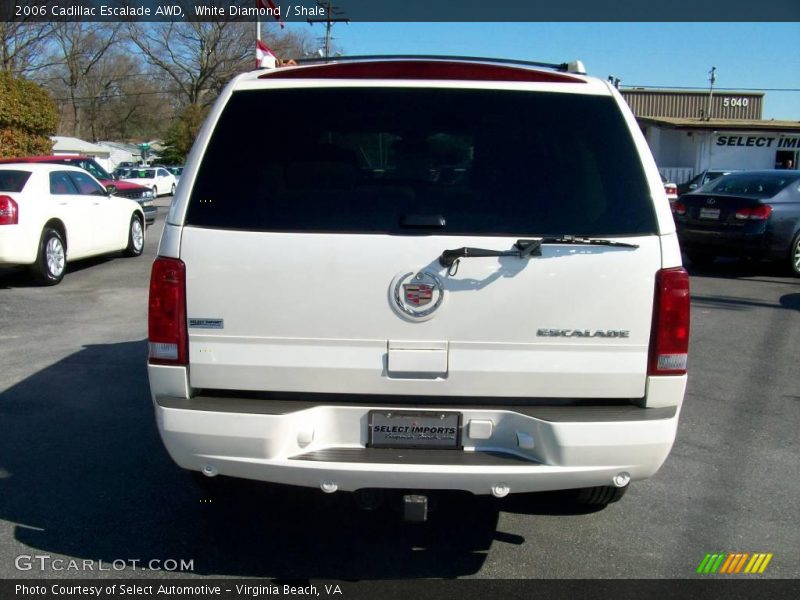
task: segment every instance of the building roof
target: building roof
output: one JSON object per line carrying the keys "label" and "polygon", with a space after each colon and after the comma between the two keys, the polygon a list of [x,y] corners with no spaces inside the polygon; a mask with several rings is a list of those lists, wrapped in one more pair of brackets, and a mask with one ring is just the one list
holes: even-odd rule
{"label": "building roof", "polygon": [[660,117],[638,117],[637,120],[641,123],[664,126],[679,129],[708,130],[746,130],[750,131],[755,130],[800,132],[800,121],[774,120],[730,119],[717,119],[703,120],[695,118]]}
{"label": "building roof", "polygon": [[[623,86],[619,88],[621,94],[634,93],[642,94],[645,93],[651,94],[678,95],[682,95],[686,94],[708,96],[709,90],[670,88],[646,87],[627,87]],[[734,96],[746,96],[751,97],[756,96],[763,97],[766,93],[753,91],[742,91],[730,89],[719,88],[715,88],[714,93],[718,95]]]}
{"label": "building roof", "polygon": [[56,136],[50,136],[54,143],[53,152],[70,152],[78,154],[98,154],[107,156],[110,150],[74,137]]}

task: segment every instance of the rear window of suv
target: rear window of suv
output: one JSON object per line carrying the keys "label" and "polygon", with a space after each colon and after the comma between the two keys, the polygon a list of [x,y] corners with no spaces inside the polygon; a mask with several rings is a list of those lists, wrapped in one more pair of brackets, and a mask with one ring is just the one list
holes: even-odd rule
{"label": "rear window of suv", "polygon": [[446,235],[636,235],[656,233],[656,223],[649,191],[636,148],[614,99],[592,95],[510,91],[397,88],[317,88],[234,92],[215,127],[191,193],[185,224],[201,227],[269,231],[408,234],[427,232]]}

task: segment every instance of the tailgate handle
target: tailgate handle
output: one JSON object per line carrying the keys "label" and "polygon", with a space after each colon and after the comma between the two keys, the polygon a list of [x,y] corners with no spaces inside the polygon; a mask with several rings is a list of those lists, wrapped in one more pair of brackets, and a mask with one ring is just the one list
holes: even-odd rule
{"label": "tailgate handle", "polygon": [[401,377],[412,378],[417,377],[446,376],[448,371],[448,343],[444,342],[389,341],[387,345],[387,372],[390,377]]}

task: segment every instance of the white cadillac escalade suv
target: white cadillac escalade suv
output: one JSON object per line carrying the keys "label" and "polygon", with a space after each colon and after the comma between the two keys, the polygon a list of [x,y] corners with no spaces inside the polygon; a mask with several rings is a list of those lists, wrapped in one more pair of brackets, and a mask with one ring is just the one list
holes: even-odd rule
{"label": "white cadillac escalade suv", "polygon": [[620,498],[630,482],[652,476],[666,459],[674,440],[685,388],[689,324],[689,292],[672,218],[659,173],[633,115],[612,85],[584,75],[582,64],[544,65],[486,59],[374,57],[253,72],[239,76],[221,93],[192,150],[153,265],[149,304],[149,377],[158,428],[169,454],[180,467],[198,472],[319,488],[326,492],[385,489],[417,491],[406,496],[407,514],[424,514],[425,490],[462,490],[501,497],[509,493],[575,489],[578,500],[601,506]]}

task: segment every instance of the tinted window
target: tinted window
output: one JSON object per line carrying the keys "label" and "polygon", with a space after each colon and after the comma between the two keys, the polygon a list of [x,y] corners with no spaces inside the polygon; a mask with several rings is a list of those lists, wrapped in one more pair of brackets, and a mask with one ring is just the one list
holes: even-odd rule
{"label": "tinted window", "polygon": [[78,190],[69,175],[69,172],[63,171],[55,171],[50,173],[49,177],[50,181],[50,193],[55,195],[78,194]]}
{"label": "tinted window", "polygon": [[108,173],[93,161],[79,161],[81,162],[77,165],[85,169],[91,173],[95,178],[102,179],[111,179],[110,173]]}
{"label": "tinted window", "polygon": [[164,169],[158,169],[158,175],[161,177],[167,176],[170,174]]}
{"label": "tinted window", "polygon": [[766,198],[775,195],[792,182],[797,181],[800,175],[796,174],[786,175],[749,173],[751,174],[731,174],[720,178],[709,184],[704,188],[704,192],[748,195]]}
{"label": "tinted window", "polygon": [[106,195],[106,190],[95,182],[91,177],[83,173],[75,171],[69,173],[70,176],[75,183],[79,194],[84,195]]}
{"label": "tinted window", "polygon": [[0,192],[21,192],[24,188],[31,174],[32,173],[26,171],[0,170]]}
{"label": "tinted window", "polygon": [[[636,149],[613,99],[584,95],[473,90],[417,89],[319,89],[235,92],[215,128],[194,186],[187,215],[187,224],[208,227],[282,231],[410,233],[415,228],[400,225],[443,216],[447,225],[436,234],[530,235],[535,234],[614,235],[655,233],[656,229],[651,200]],[[278,118],[264,107],[291,107],[293,119]],[[236,171],[237,177],[221,176]]]}

